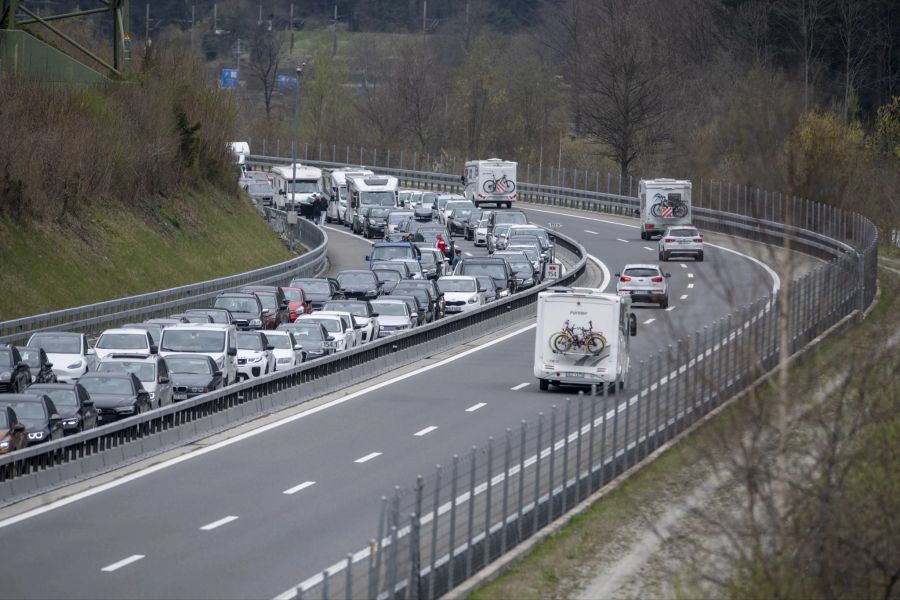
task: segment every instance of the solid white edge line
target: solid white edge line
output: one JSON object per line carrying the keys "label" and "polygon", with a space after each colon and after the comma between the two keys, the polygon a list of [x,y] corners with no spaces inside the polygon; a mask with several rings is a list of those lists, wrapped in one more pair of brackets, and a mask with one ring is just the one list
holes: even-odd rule
{"label": "solid white edge line", "polygon": [[315,484],[315,481],[306,481],[284,491],[283,490],[283,494],[288,495],[292,495]]}
{"label": "solid white edge line", "polygon": [[610,272],[607,266],[601,260],[594,256],[589,253],[587,256],[589,260],[593,261],[601,270],[603,274],[603,285],[598,289],[602,292],[608,287],[611,282],[611,277]]}
{"label": "solid white edge line", "polygon": [[587,229],[583,230],[587,233],[595,235],[599,235],[599,233],[591,230],[585,230]]}
{"label": "solid white edge line", "polygon": [[511,391],[517,391],[522,389],[530,385],[530,382],[524,382],[510,388]]}
{"label": "solid white edge line", "polygon": [[421,437],[428,434],[429,433],[439,428],[436,426],[428,426],[417,432],[413,434],[414,436]]}
{"label": "solid white edge line", "polygon": [[102,568],[101,571],[106,572],[112,572],[130,564],[145,558],[145,555],[135,554],[124,559],[112,564]]}
{"label": "solid white edge line", "polygon": [[365,389],[360,390],[318,406],[304,412],[298,413],[211,445],[148,467],[142,470],[37,508],[19,514],[0,521],[0,529],[9,526],[125,484],[170,467],[204,455],[214,451],[262,434],[289,423],[305,418],[369,393],[450,363],[510,339],[535,328],[536,324],[532,324],[438,362],[373,385]]}
{"label": "solid white edge line", "polygon": [[231,515],[218,520],[200,527],[200,530],[205,531],[209,531],[213,530],[238,519],[238,516]]}
{"label": "solid white edge line", "polygon": [[354,463],[361,464],[367,462],[383,454],[380,452],[373,452],[355,460]]}
{"label": "solid white edge line", "polygon": [[465,409],[466,412],[473,412],[487,405],[485,404],[487,403],[482,402],[471,406]]}

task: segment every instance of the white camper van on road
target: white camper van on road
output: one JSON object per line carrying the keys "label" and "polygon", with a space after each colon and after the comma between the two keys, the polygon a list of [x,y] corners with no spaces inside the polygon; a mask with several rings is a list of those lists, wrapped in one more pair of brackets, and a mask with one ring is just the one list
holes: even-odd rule
{"label": "white camper van on road", "polygon": [[356,230],[361,211],[366,207],[377,206],[394,208],[397,204],[399,185],[397,177],[380,175],[360,176],[347,176],[349,203],[344,223]]}
{"label": "white camper van on road", "polygon": [[636,318],[631,312],[630,298],[604,292],[591,288],[573,288],[557,287],[538,293],[537,320],[534,360],[534,374],[539,380],[540,390],[547,390],[550,385],[614,385],[618,380],[620,387],[624,387],[628,374],[630,337],[636,335]]}
{"label": "white camper van on road", "polygon": [[322,174],[321,169],[296,163],[295,165],[276,166],[272,170],[274,178],[273,185],[275,192],[275,207],[280,210],[302,203],[308,203],[311,195],[322,192],[321,178]]}
{"label": "white camper van on road", "polygon": [[462,182],[465,187],[464,192],[466,199],[474,203],[476,207],[480,207],[482,203],[495,204],[499,209],[503,204],[509,209],[518,198],[516,173],[517,169],[517,163],[496,158],[486,160],[478,160],[466,162],[464,175],[462,177]]}
{"label": "white camper van on road", "polygon": [[691,224],[691,194],[692,186],[690,181],[670,179],[653,179],[651,180],[641,180],[639,188],[641,239],[649,240],[654,236],[661,235],[671,226]]}
{"label": "white camper van on road", "polygon": [[349,205],[349,195],[347,177],[354,176],[374,176],[373,171],[359,167],[341,167],[324,171],[323,178],[325,192],[329,199],[325,218],[326,222],[336,222],[344,225]]}

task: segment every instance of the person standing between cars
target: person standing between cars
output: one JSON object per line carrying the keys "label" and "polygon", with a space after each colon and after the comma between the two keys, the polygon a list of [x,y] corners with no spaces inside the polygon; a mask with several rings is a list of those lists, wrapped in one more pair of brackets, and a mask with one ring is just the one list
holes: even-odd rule
{"label": "person standing between cars", "polygon": [[319,202],[318,195],[314,195],[311,197],[310,208],[310,213],[311,219],[315,224],[319,224],[320,219],[321,215],[321,208]]}
{"label": "person standing between cars", "polygon": [[454,256],[451,262],[451,269],[455,269],[456,265],[459,263],[462,258],[462,252],[460,248],[456,248],[454,252]]}
{"label": "person standing between cars", "polygon": [[317,224],[321,226],[324,222],[324,217],[327,211],[328,205],[328,201],[324,194],[319,194],[317,201],[317,205],[319,209]]}
{"label": "person standing between cars", "polygon": [[446,250],[447,246],[443,234],[438,233],[437,238],[437,244],[436,242],[437,247],[443,255],[446,255]]}

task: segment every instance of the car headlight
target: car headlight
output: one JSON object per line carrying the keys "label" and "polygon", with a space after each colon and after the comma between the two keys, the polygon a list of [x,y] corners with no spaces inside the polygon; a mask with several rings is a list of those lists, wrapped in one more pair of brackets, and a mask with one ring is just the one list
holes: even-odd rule
{"label": "car headlight", "polygon": [[132,414],[135,412],[135,408],[132,406],[125,406],[121,407],[117,407],[115,408],[116,412],[123,415],[127,415]]}
{"label": "car headlight", "polygon": [[477,296],[473,296],[469,298],[467,302],[471,304],[473,304],[477,302]]}
{"label": "car headlight", "polygon": [[528,278],[524,280],[524,285],[529,286],[534,284],[534,282],[532,278]]}
{"label": "car headlight", "polygon": [[248,359],[248,362],[253,363],[258,363],[262,361],[264,357],[260,356],[256,356]]}
{"label": "car headlight", "polygon": [[206,387],[200,386],[193,386],[189,388],[189,391],[193,393],[205,393],[209,391],[210,390]]}
{"label": "car headlight", "polygon": [[70,419],[66,419],[63,421],[64,425],[71,426],[77,425],[78,423],[78,418],[68,418]]}
{"label": "car headlight", "polygon": [[5,449],[9,447],[10,446],[10,442],[7,440],[4,440],[0,441],[0,449]]}
{"label": "car headlight", "polygon": [[38,431],[36,432],[28,433],[28,439],[33,440],[39,440],[43,439],[44,435],[44,431]]}
{"label": "car headlight", "polygon": [[253,319],[249,321],[249,326],[252,327],[261,327],[262,323],[261,319]]}
{"label": "car headlight", "polygon": [[149,392],[149,396],[151,400],[155,400],[156,396],[156,393],[154,392]]}
{"label": "car headlight", "polygon": [[71,364],[66,367],[68,369],[78,369],[82,367],[83,366],[83,362],[82,360],[78,360],[77,362]]}
{"label": "car headlight", "polygon": [[499,297],[505,297],[510,295],[510,293],[509,289],[502,289],[498,294]]}
{"label": "car headlight", "polygon": [[9,371],[0,373],[0,379],[8,380],[11,376],[11,372],[7,372]]}

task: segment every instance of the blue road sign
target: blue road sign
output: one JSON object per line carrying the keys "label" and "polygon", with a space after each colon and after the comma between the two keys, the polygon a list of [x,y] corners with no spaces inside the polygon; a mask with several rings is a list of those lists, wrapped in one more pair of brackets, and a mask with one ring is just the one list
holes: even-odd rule
{"label": "blue road sign", "polygon": [[223,89],[234,88],[238,87],[238,69],[222,69],[222,74],[221,85]]}
{"label": "blue road sign", "polygon": [[276,81],[278,89],[297,89],[298,84],[296,76],[286,75],[278,75]]}

